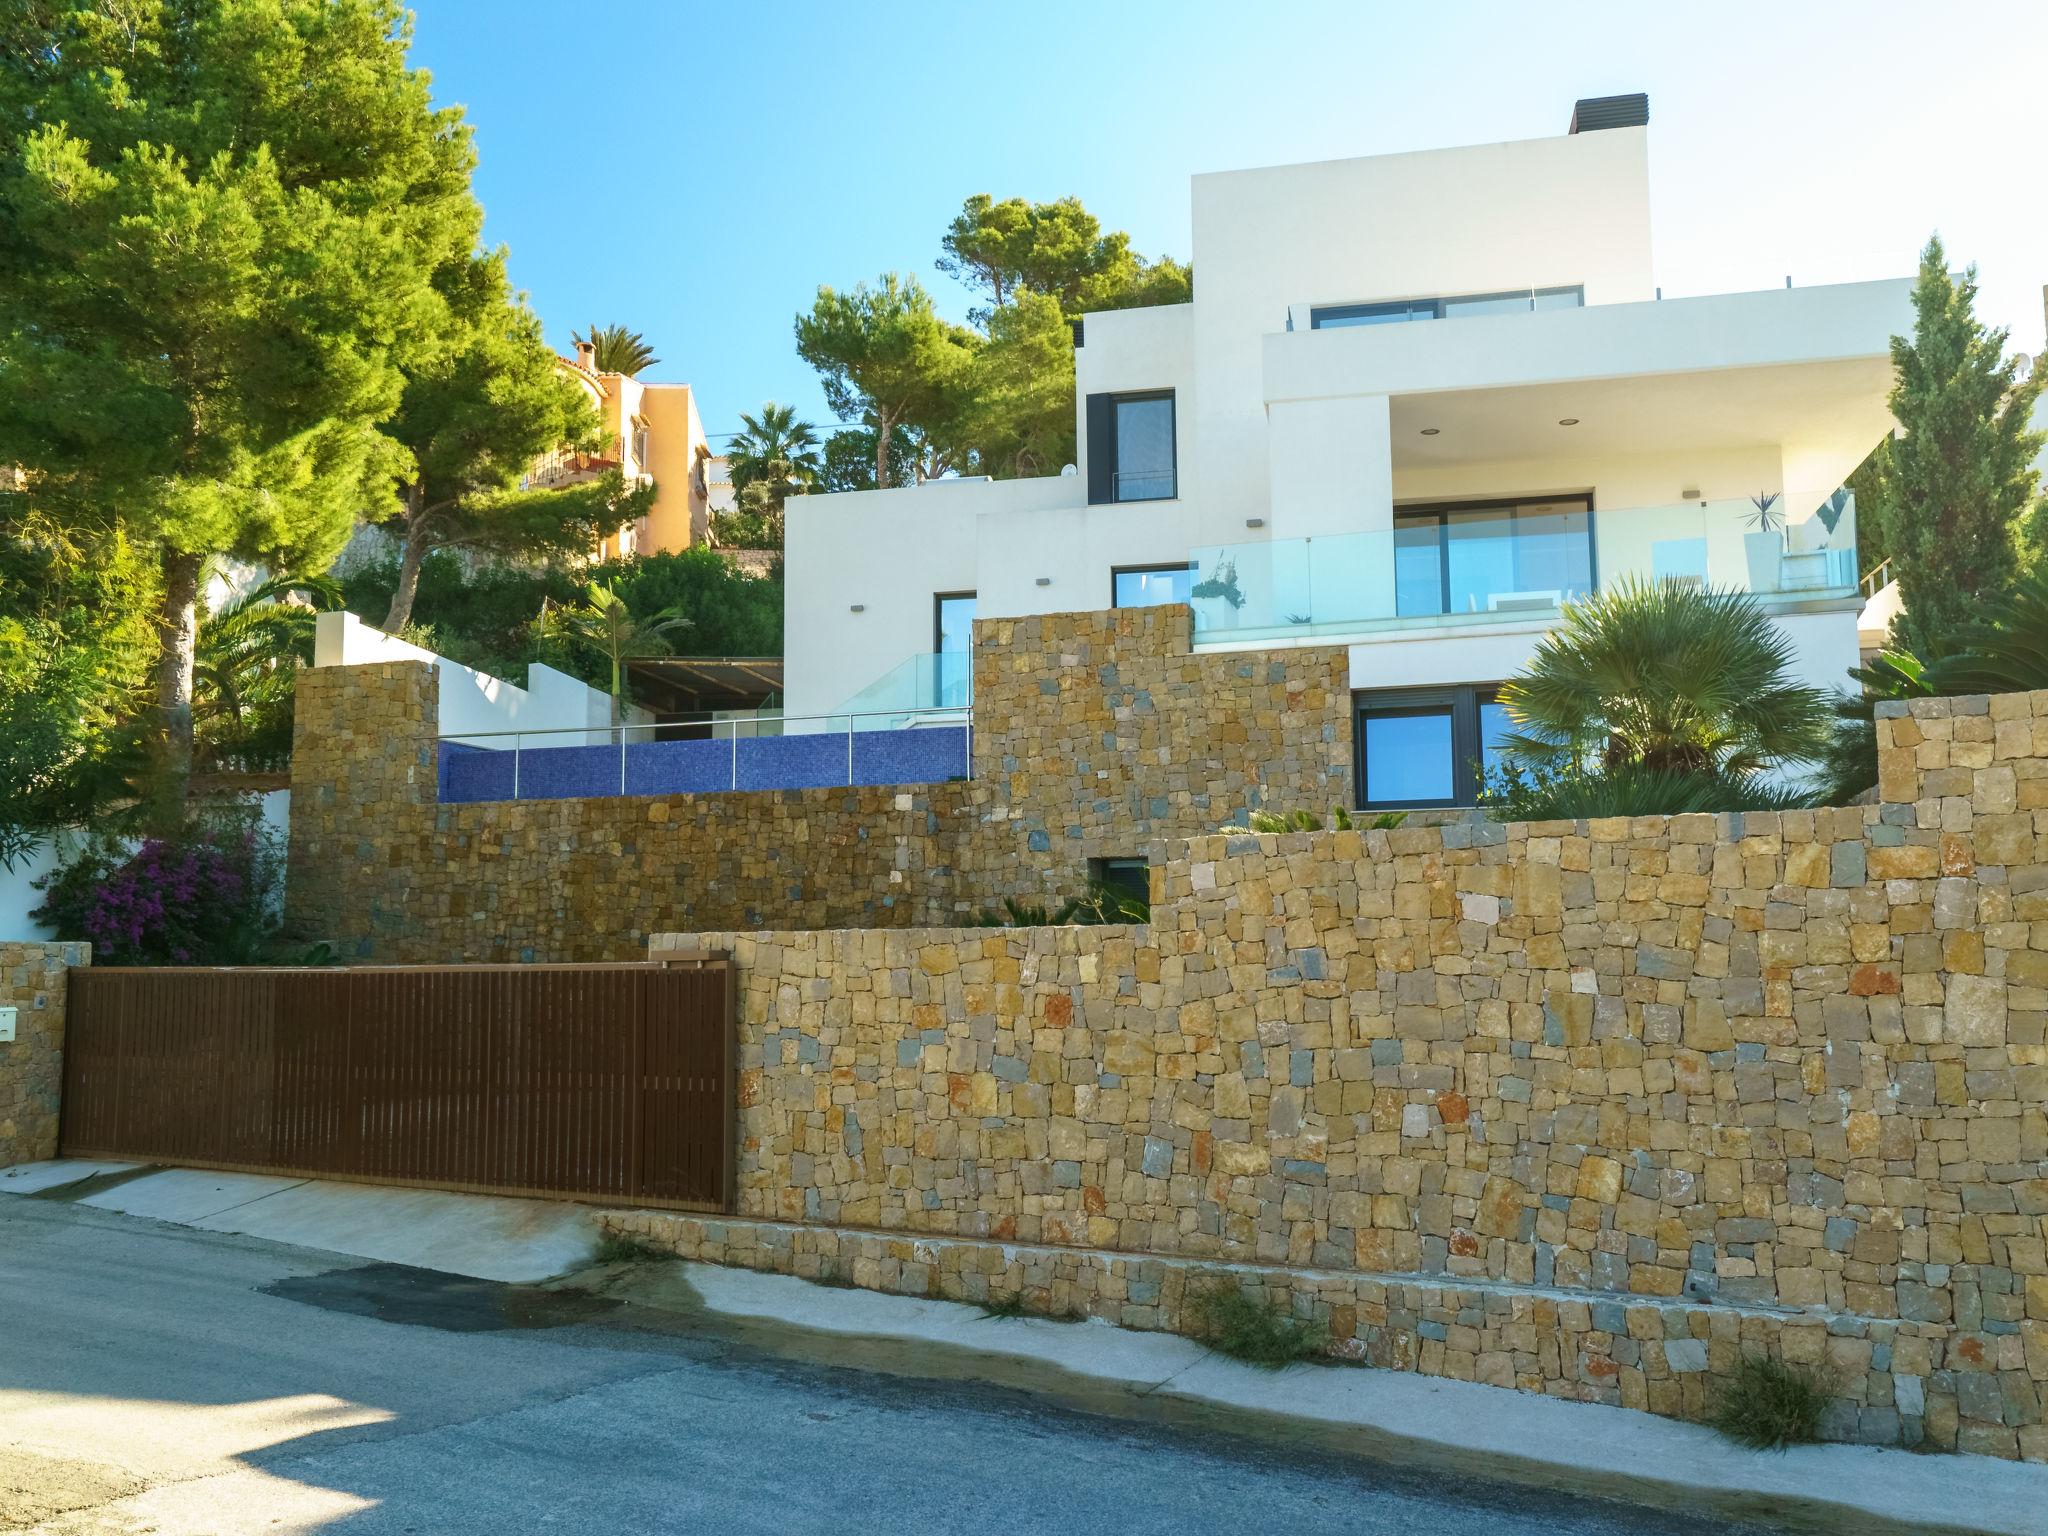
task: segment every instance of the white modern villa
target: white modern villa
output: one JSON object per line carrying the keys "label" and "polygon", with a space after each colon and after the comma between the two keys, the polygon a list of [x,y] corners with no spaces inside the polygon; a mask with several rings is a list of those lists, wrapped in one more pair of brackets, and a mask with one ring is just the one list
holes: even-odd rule
{"label": "white modern villa", "polygon": [[792,719],[852,709],[965,704],[972,619],[1167,602],[1192,603],[1198,651],[1345,644],[1357,711],[1357,797],[1362,807],[1470,804],[1491,739],[1505,724],[1492,690],[1521,667],[1564,603],[1631,574],[1752,591],[1791,638],[1807,681],[1838,688],[1858,656],[1854,507],[1841,484],[1889,430],[1890,335],[1911,330],[1910,279],[1662,299],[1651,265],[1647,100],[1628,96],[1581,101],[1562,137],[1197,176],[1192,180],[1193,302],[1086,316],[1076,327],[1078,462],[1065,475],[1019,480],[946,479],[906,488],[790,500],[786,519],[786,712]]}

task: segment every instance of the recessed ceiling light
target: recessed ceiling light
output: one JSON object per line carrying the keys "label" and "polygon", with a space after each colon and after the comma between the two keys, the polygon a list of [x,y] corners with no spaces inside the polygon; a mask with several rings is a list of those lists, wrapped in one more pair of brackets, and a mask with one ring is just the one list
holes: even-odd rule
{"label": "recessed ceiling light", "polygon": [[1580,419],[1575,417],[1569,417],[1565,418],[1560,418],[1558,422],[1559,426],[1569,427],[1579,424]]}
{"label": "recessed ceiling light", "polygon": [[1432,427],[1420,429],[1420,435],[1429,436],[1439,435],[1440,429]]}

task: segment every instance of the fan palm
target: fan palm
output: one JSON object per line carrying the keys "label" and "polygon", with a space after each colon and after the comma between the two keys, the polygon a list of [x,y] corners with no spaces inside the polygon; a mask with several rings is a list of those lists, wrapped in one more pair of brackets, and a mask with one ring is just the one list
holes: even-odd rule
{"label": "fan palm", "polygon": [[1568,605],[1562,624],[1543,639],[1523,673],[1504,686],[1499,697],[1520,730],[1502,741],[1509,752],[1541,770],[1580,766],[1611,770],[1625,767],[1742,779],[1785,765],[1814,761],[1825,748],[1831,711],[1829,694],[1793,680],[1793,648],[1749,594],[1627,578],[1587,601]]}
{"label": "fan palm", "polygon": [[272,577],[244,591],[200,623],[195,642],[194,712],[196,733],[206,754],[218,765],[260,770],[279,766],[289,759],[293,700],[297,670],[312,663],[317,612],[341,606],[339,585],[323,577]]}
{"label": "fan palm", "polygon": [[659,362],[640,333],[628,330],[624,325],[602,327],[592,324],[586,334],[571,333],[573,339],[578,345],[588,343],[593,347],[595,367],[600,373],[617,373],[633,376]]}
{"label": "fan palm", "polygon": [[588,651],[602,659],[609,667],[612,726],[620,724],[624,663],[630,659],[674,654],[671,636],[692,622],[673,605],[646,616],[635,616],[613,587],[594,582],[587,586],[584,603],[567,609],[544,606],[539,620],[542,636]]}
{"label": "fan palm", "polygon": [[731,438],[727,451],[731,480],[737,494],[754,485],[763,486],[777,513],[789,491],[816,485],[823,471],[819,440],[813,424],[798,419],[794,408],[767,401],[758,417],[741,412],[742,430]]}

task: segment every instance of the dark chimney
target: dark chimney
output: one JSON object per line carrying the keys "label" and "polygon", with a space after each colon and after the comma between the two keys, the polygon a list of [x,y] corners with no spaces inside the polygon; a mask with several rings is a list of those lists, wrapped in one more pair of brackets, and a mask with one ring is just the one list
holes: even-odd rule
{"label": "dark chimney", "polygon": [[1568,131],[1572,134],[1624,127],[1647,126],[1649,117],[1647,93],[1630,94],[1581,99],[1576,102]]}

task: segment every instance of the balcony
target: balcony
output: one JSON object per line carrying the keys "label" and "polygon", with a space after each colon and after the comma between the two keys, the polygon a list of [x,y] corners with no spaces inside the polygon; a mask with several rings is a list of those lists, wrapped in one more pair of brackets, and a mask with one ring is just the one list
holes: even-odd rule
{"label": "balcony", "polygon": [[1841,491],[1809,518],[1787,526],[1776,502],[1761,507],[1749,499],[1614,510],[1589,510],[1582,500],[1528,501],[1500,507],[1452,507],[1420,513],[1398,512],[1392,530],[1204,547],[1193,552],[1196,641],[1220,645],[1550,622],[1567,603],[1587,596],[1626,574],[1750,592],[1771,602],[1855,597],[1857,588],[1853,497]]}
{"label": "balcony", "polygon": [[556,447],[535,460],[524,478],[524,488],[532,490],[551,489],[589,481],[622,466],[615,448],[596,453]]}

